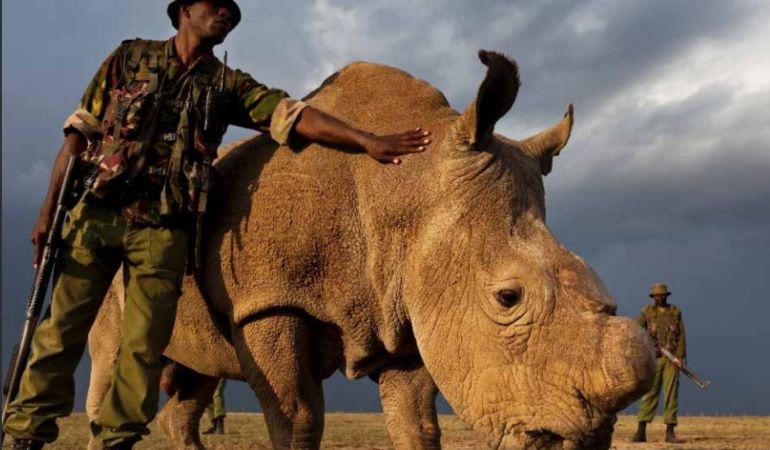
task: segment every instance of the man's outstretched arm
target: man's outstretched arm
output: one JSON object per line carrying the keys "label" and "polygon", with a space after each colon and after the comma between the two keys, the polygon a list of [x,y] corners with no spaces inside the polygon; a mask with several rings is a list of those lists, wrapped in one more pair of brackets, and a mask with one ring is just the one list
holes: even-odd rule
{"label": "man's outstretched arm", "polygon": [[425,151],[431,141],[429,131],[421,129],[416,123],[413,129],[392,135],[380,136],[358,129],[331,115],[311,106],[304,102],[290,98],[287,93],[279,89],[270,88],[254,80],[249,74],[236,70],[232,78],[236,102],[231,108],[228,123],[269,133],[273,140],[280,144],[286,144],[294,133],[314,142],[351,147],[364,151],[373,158],[384,163],[400,164],[403,155]]}
{"label": "man's outstretched arm", "polygon": [[380,136],[357,129],[336,118],[308,105],[302,111],[294,126],[294,132],[312,141],[337,145],[344,145],[358,148],[366,152],[373,158],[384,163],[400,164],[403,155],[425,151],[431,141],[429,137],[430,132],[417,127],[405,132],[384,136]]}

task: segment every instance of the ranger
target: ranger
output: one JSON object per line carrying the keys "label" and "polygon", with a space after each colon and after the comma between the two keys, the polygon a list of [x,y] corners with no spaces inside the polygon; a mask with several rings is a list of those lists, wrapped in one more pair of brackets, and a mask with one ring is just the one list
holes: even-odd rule
{"label": "ranger", "polygon": [[206,411],[211,420],[211,425],[209,428],[202,432],[202,434],[225,434],[224,421],[226,416],[224,394],[224,390],[226,383],[226,378],[221,378],[218,382],[217,386],[213,394],[211,403],[207,406]]}
{"label": "ranger", "polygon": [[188,242],[197,217],[205,211],[210,167],[228,123],[269,133],[277,143],[288,143],[298,135],[310,140],[360,149],[381,162],[399,164],[403,154],[424,151],[430,142],[427,131],[416,128],[396,135],[378,136],[354,128],[277,90],[258,83],[247,73],[227,67],[215,57],[212,51],[241,20],[241,10],[233,0],[172,0],[166,10],[177,33],[167,41],[132,40],[123,42],[102,64],[84,94],[77,109],[64,123],[65,139],[53,166],[49,189],[32,234],[35,268],[48,230],[69,155],[78,155],[93,167],[85,183],[87,192],[72,209],[62,232],[63,247],[56,272],[51,303],[33,337],[31,352],[15,399],[10,406],[5,431],[15,439],[14,449],[37,449],[58,437],[56,419],[68,415],[73,409],[74,384],[73,373],[83,353],[89,330],[118,268],[122,265],[126,296],[119,355],[109,388],[97,418],[90,424],[93,435],[107,448],[129,449],[145,434],[157,411],[162,352],[170,340],[182,278],[188,261]]}
{"label": "ranger", "polygon": [[665,441],[671,443],[680,442],[675,435],[675,428],[677,424],[679,373],[680,366],[663,356],[659,348],[663,347],[675,356],[683,364],[686,357],[686,349],[685,330],[682,314],[679,308],[667,302],[667,297],[671,295],[666,284],[654,284],[651,289],[650,297],[654,299],[654,304],[645,306],[641,311],[638,321],[641,326],[646,329],[656,344],[656,369],[653,387],[641,399],[638,414],[638,429],[632,438],[632,442],[646,442],[646,425],[653,420],[658,406],[661,386],[664,392],[664,412],[663,419],[666,426],[666,432]]}

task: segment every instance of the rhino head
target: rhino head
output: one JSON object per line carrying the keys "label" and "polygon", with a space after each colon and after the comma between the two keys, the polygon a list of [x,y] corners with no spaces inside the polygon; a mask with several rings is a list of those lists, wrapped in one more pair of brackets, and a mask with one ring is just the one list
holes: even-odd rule
{"label": "rhino head", "polygon": [[628,405],[648,388],[654,365],[652,346],[645,332],[631,320],[615,316],[616,305],[598,277],[583,260],[568,250],[550,233],[545,220],[543,176],[550,172],[552,159],[567,144],[573,121],[572,105],[559,123],[537,135],[519,142],[493,133],[495,123],[512,107],[520,84],[516,63],[500,54],[482,51],[479,57],[489,69],[474,102],[457,119],[435,150],[442,156],[437,169],[438,186],[433,208],[411,252],[404,298],[420,353],[435,382],[457,414],[488,438],[492,448],[609,448],[616,412]]}

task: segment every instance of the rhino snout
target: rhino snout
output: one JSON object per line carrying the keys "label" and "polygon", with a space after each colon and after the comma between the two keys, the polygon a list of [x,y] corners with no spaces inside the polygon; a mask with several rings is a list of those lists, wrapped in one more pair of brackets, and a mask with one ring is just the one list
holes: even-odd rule
{"label": "rhino snout", "polygon": [[608,321],[602,341],[600,358],[601,364],[601,381],[594,383],[595,387],[590,399],[591,403],[606,413],[614,413],[629,405],[650,388],[653,380],[655,368],[655,357],[653,345],[647,333],[632,320],[628,318],[610,317]]}

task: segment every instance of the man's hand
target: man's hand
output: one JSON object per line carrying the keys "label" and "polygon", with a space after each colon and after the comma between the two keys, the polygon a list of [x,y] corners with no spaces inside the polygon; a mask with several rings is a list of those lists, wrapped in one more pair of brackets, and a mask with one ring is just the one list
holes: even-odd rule
{"label": "man's hand", "polygon": [[36,223],[33,228],[30,239],[33,245],[33,267],[37,270],[39,263],[52,223],[52,217],[49,215],[40,215]]}
{"label": "man's hand", "polygon": [[396,134],[384,136],[372,136],[370,140],[365,144],[365,151],[373,158],[384,163],[401,164],[400,156],[413,153],[419,153],[425,151],[427,147],[432,141],[429,137],[430,132],[417,127],[415,129]]}
{"label": "man's hand", "polygon": [[419,127],[408,131],[391,135],[380,136],[352,127],[344,122],[309,105],[302,112],[294,128],[297,133],[314,142],[351,146],[365,151],[373,158],[384,163],[400,164],[402,161],[400,156],[425,151],[430,143],[430,132]]}

